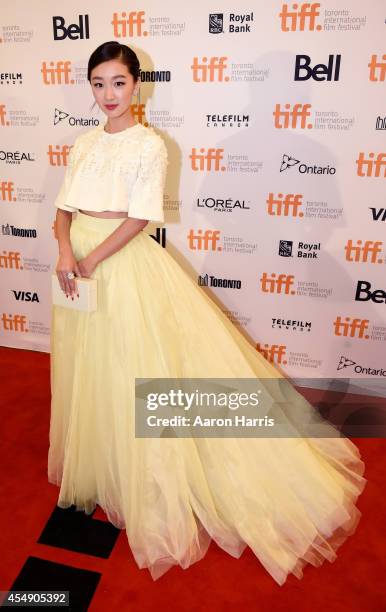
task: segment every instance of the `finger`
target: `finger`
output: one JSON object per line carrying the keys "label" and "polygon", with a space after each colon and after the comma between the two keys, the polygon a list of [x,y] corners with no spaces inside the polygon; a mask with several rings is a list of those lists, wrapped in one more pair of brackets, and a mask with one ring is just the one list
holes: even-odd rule
{"label": "finger", "polygon": [[67,272],[63,272],[63,277],[62,275],[64,289],[66,296],[70,294],[70,291],[69,280],[67,276]]}
{"label": "finger", "polygon": [[65,286],[63,273],[62,271],[58,271],[57,274],[59,282],[60,287],[63,292],[65,293]]}

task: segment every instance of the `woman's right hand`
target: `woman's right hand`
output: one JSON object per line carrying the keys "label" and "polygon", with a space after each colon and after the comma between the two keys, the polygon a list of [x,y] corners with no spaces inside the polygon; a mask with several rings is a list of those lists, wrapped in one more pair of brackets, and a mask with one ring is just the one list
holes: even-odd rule
{"label": "woman's right hand", "polygon": [[73,272],[77,276],[82,276],[76,260],[72,252],[68,252],[64,254],[60,254],[58,259],[56,268],[56,272],[59,282],[61,289],[66,293],[66,298],[69,294],[72,298],[77,291],[77,288],[75,278],[70,280],[67,276],[68,272]]}

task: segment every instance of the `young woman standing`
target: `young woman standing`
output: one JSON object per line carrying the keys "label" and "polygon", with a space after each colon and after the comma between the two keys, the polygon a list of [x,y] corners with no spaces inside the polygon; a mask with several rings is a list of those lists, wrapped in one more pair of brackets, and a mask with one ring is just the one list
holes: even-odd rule
{"label": "young woman standing", "polygon": [[[90,514],[98,503],[115,526],[126,529],[128,540],[138,567],[147,567],[155,580],[176,563],[185,568],[203,557],[212,539],[232,556],[239,557],[246,546],[250,546],[265,568],[282,585],[290,572],[301,578],[304,563],[319,565],[326,559],[334,561],[337,548],[355,529],[361,515],[355,504],[367,481],[358,449],[348,438],[330,436],[334,428],[327,425],[325,437],[251,438],[141,438],[135,436],[135,378],[246,378],[283,380],[283,375],[257,352],[217,306],[180,267],[172,256],[143,230],[148,221],[163,222],[163,192],[168,161],[164,140],[152,129],[135,122],[131,110],[132,96],[138,94],[140,69],[136,54],[126,46],[115,41],[102,44],[89,56],[88,77],[96,103],[107,116],[106,123],[80,134],[72,147],[65,178],[55,203],[59,254],[56,271],[62,289],[70,299],[76,299],[76,276],[98,279],[98,310],[89,313],[54,305],[52,312],[51,353],[51,384],[52,394],[48,480],[60,486],[58,505],[63,508],[73,505]],[[283,417],[300,411],[305,420],[315,418],[316,410],[292,387],[288,387],[287,403],[280,409]]]}

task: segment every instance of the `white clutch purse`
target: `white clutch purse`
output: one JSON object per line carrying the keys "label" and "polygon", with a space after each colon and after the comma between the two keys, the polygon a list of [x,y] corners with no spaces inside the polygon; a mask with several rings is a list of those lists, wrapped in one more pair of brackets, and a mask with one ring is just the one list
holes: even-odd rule
{"label": "white clutch purse", "polygon": [[72,301],[71,296],[67,298],[60,286],[56,272],[52,276],[52,301],[54,305],[62,306],[72,309],[88,312],[97,311],[97,279],[81,277],[75,277],[75,281],[77,286],[79,297],[78,299],[76,292]]}

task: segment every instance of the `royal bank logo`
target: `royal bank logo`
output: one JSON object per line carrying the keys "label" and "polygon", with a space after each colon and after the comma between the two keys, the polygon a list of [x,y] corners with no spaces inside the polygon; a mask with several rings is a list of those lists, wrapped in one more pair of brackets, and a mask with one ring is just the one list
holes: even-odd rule
{"label": "royal bank logo", "polygon": [[[306,243],[299,241],[297,244],[296,254],[297,258],[304,258],[313,259],[318,258],[318,254],[321,249],[321,243]],[[286,257],[293,257],[293,241],[285,240],[279,240],[279,248],[278,252],[279,256]]]}
{"label": "royal bank logo", "polygon": [[278,253],[280,256],[287,257],[292,257],[293,241],[284,240],[280,240],[279,243],[279,249]]}
{"label": "royal bank logo", "polygon": [[[225,27],[225,31],[230,34],[235,33],[251,33],[251,24],[254,20],[253,12],[248,13],[229,13],[227,23]],[[209,33],[218,34],[224,32],[224,14],[222,13],[209,14]]]}
{"label": "royal bank logo", "polygon": [[210,14],[209,17],[209,33],[217,34],[223,32],[223,13],[217,13],[215,14]]}

